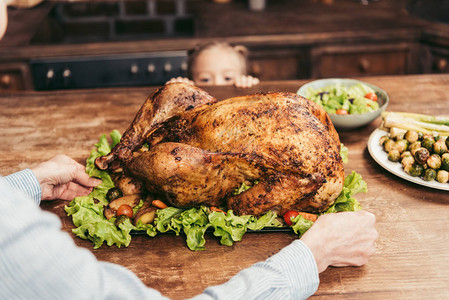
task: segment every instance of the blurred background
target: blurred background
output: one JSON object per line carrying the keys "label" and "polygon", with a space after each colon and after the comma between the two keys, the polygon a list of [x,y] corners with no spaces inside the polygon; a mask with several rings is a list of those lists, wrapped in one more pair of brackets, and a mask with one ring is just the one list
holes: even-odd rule
{"label": "blurred background", "polygon": [[107,1],[61,1],[18,0],[9,2],[7,31],[0,45],[0,93],[28,90],[47,90],[160,85],[172,77],[185,76],[187,51],[198,44],[218,40],[246,46],[250,51],[251,74],[263,80],[284,80],[381,75],[449,73],[449,0],[234,0],[151,0]]}

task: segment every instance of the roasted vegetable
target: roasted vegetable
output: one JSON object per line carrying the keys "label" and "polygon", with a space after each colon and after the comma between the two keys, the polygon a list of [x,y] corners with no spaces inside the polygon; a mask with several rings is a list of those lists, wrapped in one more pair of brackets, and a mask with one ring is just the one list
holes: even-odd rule
{"label": "roasted vegetable", "polygon": [[396,149],[392,149],[394,150],[389,151],[387,156],[389,160],[393,162],[397,162],[399,161],[401,157],[400,156],[400,152]]}
{"label": "roasted vegetable", "polygon": [[144,189],[142,188],[144,187],[142,182],[138,181],[133,178],[123,175],[122,175],[118,181],[117,180],[116,185],[123,195],[129,195],[138,194],[142,193]]}
{"label": "roasted vegetable", "polygon": [[409,143],[406,139],[402,139],[402,140],[397,141],[395,146],[394,148],[400,152],[398,153],[401,153],[407,150],[408,150],[409,144]]}
{"label": "roasted vegetable", "polygon": [[122,195],[122,193],[116,187],[112,187],[114,188],[109,189],[106,195],[107,199],[110,201],[112,201],[116,199],[121,197]]}
{"label": "roasted vegetable", "polygon": [[423,177],[423,180],[427,181],[431,181],[435,179],[437,175],[437,174],[436,170],[435,170],[431,168],[427,168],[429,169],[425,169]]}
{"label": "roasted vegetable", "polygon": [[449,153],[446,153],[442,155],[442,160],[441,169],[442,169],[449,172]]}
{"label": "roasted vegetable", "polygon": [[425,137],[422,141],[421,143],[422,147],[426,148],[427,150],[432,151],[434,147],[435,141],[433,137],[429,138],[431,137]]}
{"label": "roasted vegetable", "polygon": [[436,180],[441,183],[447,183],[449,180],[449,172],[448,172],[444,170],[439,170],[437,173],[437,175]]}
{"label": "roasted vegetable", "polygon": [[152,222],[154,221],[156,214],[157,209],[158,208],[150,206],[152,207],[148,207],[142,208],[138,211],[134,217],[134,224],[136,225],[140,222],[142,222],[144,224],[154,223]]}
{"label": "roasted vegetable", "polygon": [[124,196],[116,199],[110,202],[108,206],[109,207],[114,210],[117,211],[117,210],[121,205],[126,204],[133,208],[134,207],[138,205],[140,200],[140,196],[138,195],[127,195],[129,196]]}
{"label": "roasted vegetable", "polygon": [[391,152],[389,151],[393,150],[396,145],[395,141],[391,139],[389,139],[385,141],[384,146],[384,150],[387,152]]}
{"label": "roasted vegetable", "polygon": [[414,163],[416,164],[411,165],[408,169],[409,176],[410,175],[416,177],[421,176],[422,173],[423,175],[424,167],[422,165],[418,164]]}
{"label": "roasted vegetable", "polygon": [[430,168],[435,169],[440,169],[441,165],[441,157],[437,154],[432,154],[427,160],[427,164]]}
{"label": "roasted vegetable", "polygon": [[414,157],[417,163],[423,165],[427,162],[427,160],[430,156],[430,155],[429,151],[425,148],[421,147],[422,148],[417,149],[414,154]]}
{"label": "roasted vegetable", "polygon": [[449,118],[445,117],[432,116],[421,114],[408,113],[400,112],[383,112],[382,115],[384,128],[399,128],[405,130],[412,130],[426,134],[434,134],[436,133],[445,136],[449,136]]}
{"label": "roasted vegetable", "polygon": [[421,143],[422,142],[418,141],[413,143],[409,146],[409,151],[410,151],[412,155],[414,155],[416,150],[422,147],[421,144]]}
{"label": "roasted vegetable", "polygon": [[448,149],[445,143],[445,141],[440,139],[434,143],[433,148],[434,153],[441,155],[448,152]]}
{"label": "roasted vegetable", "polygon": [[415,160],[412,155],[406,155],[408,156],[404,156],[401,161],[401,164],[404,169],[407,167],[405,166],[410,166],[414,164],[415,162]]}
{"label": "roasted vegetable", "polygon": [[418,132],[417,132],[413,130],[408,130],[405,135],[405,139],[410,143],[412,143],[418,141],[419,137],[419,136]]}

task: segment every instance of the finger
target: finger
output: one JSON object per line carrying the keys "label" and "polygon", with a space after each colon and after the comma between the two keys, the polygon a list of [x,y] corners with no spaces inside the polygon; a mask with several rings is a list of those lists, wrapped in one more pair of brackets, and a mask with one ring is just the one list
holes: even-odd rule
{"label": "finger", "polygon": [[61,186],[58,190],[59,195],[55,195],[57,196],[54,198],[58,198],[64,200],[68,200],[70,201],[77,197],[84,196],[88,195],[92,190],[91,188],[87,188],[78,184],[72,182],[67,185]]}
{"label": "finger", "polygon": [[95,187],[102,183],[102,181],[101,180],[97,178],[91,177],[89,175],[83,171],[79,170],[77,170],[74,175],[73,177],[73,181],[77,183],[86,187]]}

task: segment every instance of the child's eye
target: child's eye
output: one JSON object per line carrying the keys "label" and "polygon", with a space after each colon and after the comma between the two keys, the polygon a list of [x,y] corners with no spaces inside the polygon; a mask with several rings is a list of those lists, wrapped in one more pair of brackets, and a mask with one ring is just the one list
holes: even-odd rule
{"label": "child's eye", "polygon": [[202,78],[201,77],[200,82],[207,83],[211,80],[208,78]]}
{"label": "child's eye", "polygon": [[233,79],[233,77],[225,77],[225,81],[232,81]]}

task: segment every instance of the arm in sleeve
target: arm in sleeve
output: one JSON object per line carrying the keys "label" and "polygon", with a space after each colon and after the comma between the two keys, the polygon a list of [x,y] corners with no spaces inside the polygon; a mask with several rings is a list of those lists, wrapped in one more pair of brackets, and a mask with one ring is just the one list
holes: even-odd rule
{"label": "arm in sleeve", "polygon": [[313,255],[308,247],[301,240],[297,240],[265,261],[257,263],[247,269],[241,271],[229,281],[221,285],[207,288],[202,295],[195,297],[194,300],[205,299],[306,299],[315,293],[319,284],[319,279],[317,266]]}
{"label": "arm in sleeve", "polygon": [[3,178],[12,186],[12,187],[25,193],[31,198],[39,205],[41,200],[42,193],[40,185],[37,179],[29,168],[21,171],[14,173]]}
{"label": "arm in sleeve", "polygon": [[156,290],[146,287],[138,277],[131,271],[119,265],[98,261],[90,251],[76,246],[69,234],[60,230],[61,222],[56,215],[43,211],[30,200],[26,195],[11,187],[4,178],[0,177],[0,210],[2,214],[0,221],[0,292],[0,299],[150,299],[163,299],[164,297]]}

